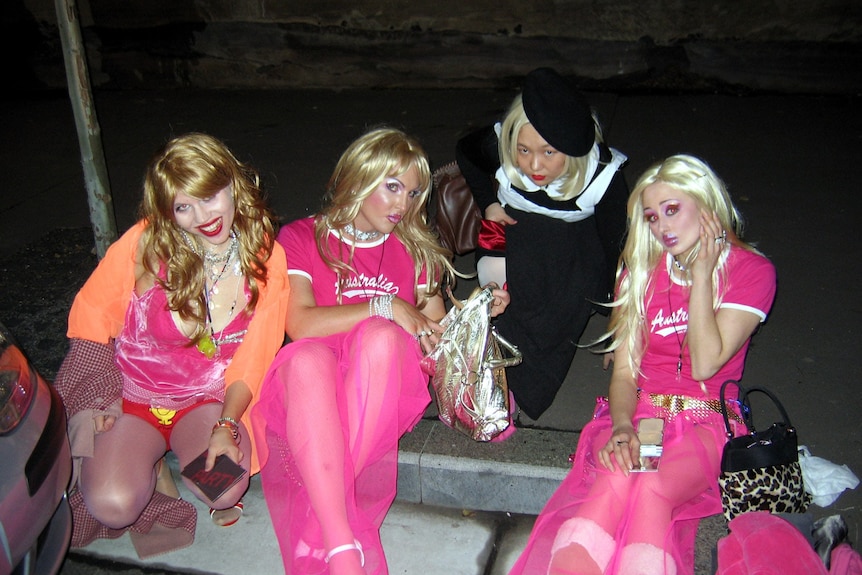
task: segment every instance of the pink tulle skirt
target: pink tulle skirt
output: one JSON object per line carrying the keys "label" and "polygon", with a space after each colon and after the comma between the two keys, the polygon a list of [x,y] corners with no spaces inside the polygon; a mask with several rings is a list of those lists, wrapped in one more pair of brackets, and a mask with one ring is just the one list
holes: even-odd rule
{"label": "pink tulle skirt", "polygon": [[[572,469],[537,518],[526,546],[509,575],[543,575],[549,572],[553,550],[565,545],[565,537],[580,520],[568,521],[576,517],[584,518],[601,529],[601,536],[592,541],[590,536],[580,538],[596,545],[591,554],[603,555],[607,563],[605,574],[620,573],[620,553],[629,544],[646,543],[665,552],[676,566],[676,574],[691,575],[694,570],[694,544],[699,519],[722,512],[718,482],[721,451],[726,440],[724,423],[720,412],[696,413],[685,411],[674,416],[663,413],[643,399],[638,402],[634,422],[646,417],[663,417],[665,421],[663,451],[658,471],[625,475],[620,472],[612,473],[601,465],[595,454],[611,437],[612,425],[605,399],[599,398],[594,418],[585,426],[578,442]],[[641,571],[660,575],[666,569],[660,565]],[[573,565],[557,572],[578,573],[578,565]]]}
{"label": "pink tulle skirt", "polygon": [[[416,340],[395,324],[375,317],[357,324],[351,331],[320,338],[311,338],[289,343],[279,352],[265,378],[260,398],[252,413],[262,465],[262,485],[288,574],[328,573],[321,520],[326,527],[326,517],[320,517],[312,505],[306,486],[314,482],[334,498],[343,497],[352,533],[363,547],[368,574],[388,574],[378,531],[396,493],[398,440],[418,422],[430,402],[427,377],[420,368],[421,352]],[[343,465],[343,477],[334,478],[317,469],[319,462],[332,454],[344,453],[331,466]]]}

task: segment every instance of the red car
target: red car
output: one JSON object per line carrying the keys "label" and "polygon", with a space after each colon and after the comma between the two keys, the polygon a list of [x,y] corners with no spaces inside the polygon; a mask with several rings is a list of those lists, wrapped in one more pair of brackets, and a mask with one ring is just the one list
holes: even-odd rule
{"label": "red car", "polygon": [[71,456],[66,430],[66,419],[62,403],[56,391],[34,370],[10,336],[4,326],[0,323],[0,575],[56,574],[61,568],[71,537],[71,511],[65,494],[71,475]]}

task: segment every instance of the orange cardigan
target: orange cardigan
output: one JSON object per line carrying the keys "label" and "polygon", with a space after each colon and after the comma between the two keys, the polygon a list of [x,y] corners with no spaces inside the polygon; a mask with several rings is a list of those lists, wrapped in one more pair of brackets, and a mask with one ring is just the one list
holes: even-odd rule
{"label": "orange cardigan", "polygon": [[[76,296],[70,312],[67,336],[107,344],[118,335],[122,327],[135,285],[134,268],[139,241],[146,226],[146,222],[140,221],[131,228],[109,248],[106,254]],[[251,435],[252,453],[252,473],[259,472],[259,464],[255,447],[250,415],[253,406],[259,397],[262,380],[272,360],[284,342],[286,316],[289,293],[286,258],[283,248],[276,242],[267,264],[267,282],[260,285],[260,297],[246,334],[225,372],[226,387],[243,380],[254,396],[242,419]]]}

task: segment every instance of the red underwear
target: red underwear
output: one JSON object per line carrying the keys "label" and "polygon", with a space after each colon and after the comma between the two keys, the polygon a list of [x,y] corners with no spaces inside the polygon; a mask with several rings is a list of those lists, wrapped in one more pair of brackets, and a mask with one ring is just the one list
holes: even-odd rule
{"label": "red underwear", "polygon": [[122,406],[122,410],[124,414],[133,415],[145,421],[162,434],[166,442],[167,450],[171,450],[170,443],[170,436],[173,430],[175,424],[179,421],[193,409],[208,403],[217,403],[217,400],[207,400],[186,408],[179,410],[171,410],[163,408],[152,407],[123,399]]}

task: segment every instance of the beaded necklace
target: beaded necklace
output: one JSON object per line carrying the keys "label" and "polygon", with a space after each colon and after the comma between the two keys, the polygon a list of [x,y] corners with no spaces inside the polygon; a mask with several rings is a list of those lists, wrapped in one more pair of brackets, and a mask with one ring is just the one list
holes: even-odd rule
{"label": "beaded necklace", "polygon": [[238,253],[238,240],[235,232],[231,230],[230,239],[230,244],[227,250],[220,254],[204,250],[203,255],[198,251],[196,243],[183,231],[183,235],[190,248],[203,259],[205,272],[204,295],[206,310],[206,321],[205,330],[209,331],[197,343],[196,348],[209,359],[213,359],[218,354],[222,336],[233,315],[236,308],[241,281],[237,282],[234,296],[225,325],[220,332],[217,339],[213,326],[212,312],[215,308],[213,296],[219,294],[219,284],[231,263],[233,262],[233,274],[238,277],[242,272],[239,259],[235,257]]}

